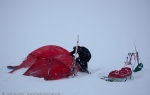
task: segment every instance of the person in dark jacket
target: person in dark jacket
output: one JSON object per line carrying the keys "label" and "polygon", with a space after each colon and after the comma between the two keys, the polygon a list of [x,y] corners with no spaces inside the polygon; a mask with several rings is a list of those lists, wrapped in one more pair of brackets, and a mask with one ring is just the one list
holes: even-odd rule
{"label": "person in dark jacket", "polygon": [[[79,46],[77,47],[77,51],[78,57],[76,59],[77,63],[79,63],[80,69],[80,71],[89,73],[88,68],[88,62],[90,61],[91,57],[91,53],[90,52],[86,47],[82,46],[83,47]],[[73,56],[75,56],[72,54],[75,54],[76,50],[76,46],[74,46],[73,49],[74,50],[69,53]]]}

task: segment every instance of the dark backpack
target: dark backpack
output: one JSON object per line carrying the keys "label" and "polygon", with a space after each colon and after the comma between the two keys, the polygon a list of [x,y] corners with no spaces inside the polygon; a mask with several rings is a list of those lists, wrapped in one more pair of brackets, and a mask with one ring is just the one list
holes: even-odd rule
{"label": "dark backpack", "polygon": [[83,51],[86,52],[86,57],[88,63],[91,58],[91,54],[89,50],[85,47],[79,47],[82,48]]}

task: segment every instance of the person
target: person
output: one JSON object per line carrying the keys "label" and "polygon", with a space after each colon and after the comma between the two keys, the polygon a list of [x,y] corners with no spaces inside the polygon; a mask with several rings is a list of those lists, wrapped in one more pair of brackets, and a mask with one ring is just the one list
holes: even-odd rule
{"label": "person", "polygon": [[[78,46],[77,49],[77,54],[79,55],[76,59],[76,61],[78,64],[80,68],[80,71],[89,73],[88,68],[88,62],[90,61],[91,57],[91,53],[90,52],[86,47],[82,46]],[[69,53],[74,57],[73,53],[74,55],[76,51],[76,46],[74,46],[73,49],[74,50]]]}

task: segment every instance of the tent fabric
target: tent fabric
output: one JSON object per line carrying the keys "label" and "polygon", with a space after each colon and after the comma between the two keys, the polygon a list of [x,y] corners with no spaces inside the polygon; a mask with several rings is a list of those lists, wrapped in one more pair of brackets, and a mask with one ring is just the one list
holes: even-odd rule
{"label": "tent fabric", "polygon": [[[11,73],[12,73],[17,70],[23,68],[30,68],[22,75],[38,77],[40,78],[44,78],[46,80],[53,80],[58,79],[65,78],[71,75],[72,75],[71,70],[71,69],[73,65],[73,59],[69,52],[65,49],[59,46],[53,45],[47,45],[49,46],[44,46],[35,50],[29,54],[25,60],[20,65],[10,72]],[[77,69],[76,71],[78,71]]]}

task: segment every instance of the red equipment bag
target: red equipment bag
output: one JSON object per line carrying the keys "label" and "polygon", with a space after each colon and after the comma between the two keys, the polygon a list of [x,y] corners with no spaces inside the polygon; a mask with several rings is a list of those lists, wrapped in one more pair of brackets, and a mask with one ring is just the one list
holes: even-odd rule
{"label": "red equipment bag", "polygon": [[131,68],[127,67],[126,67],[122,68],[122,69],[118,71],[118,70],[111,71],[108,76],[108,77],[115,78],[125,78],[129,76],[131,76],[132,72]]}

